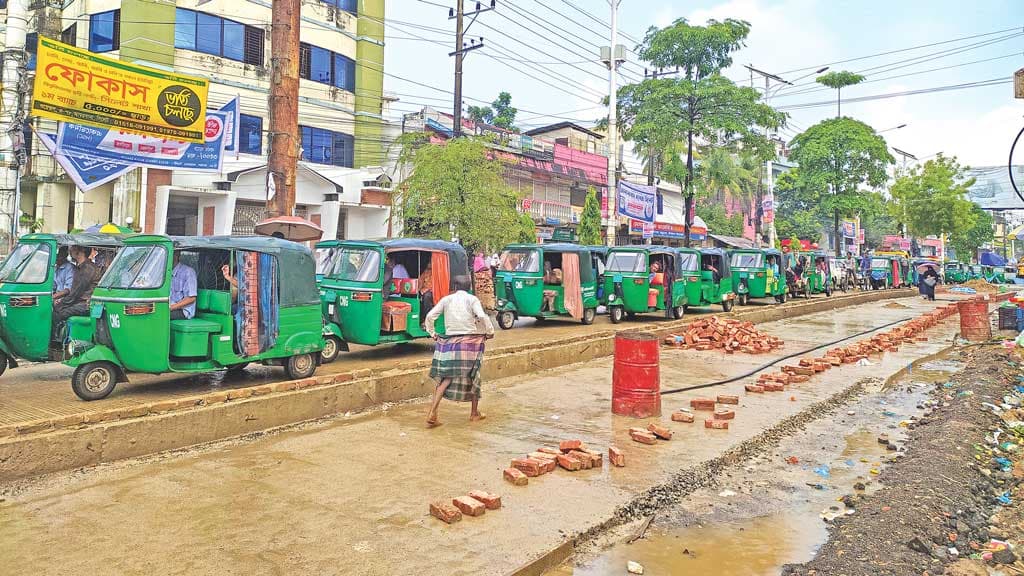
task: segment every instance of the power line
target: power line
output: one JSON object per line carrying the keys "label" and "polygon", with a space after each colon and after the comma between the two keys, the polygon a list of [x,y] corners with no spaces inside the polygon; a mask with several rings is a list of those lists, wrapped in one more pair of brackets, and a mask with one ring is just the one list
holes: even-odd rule
{"label": "power line", "polygon": [[[934,87],[930,88],[852,98],[844,99],[843,103],[854,103],[899,97],[957,90],[1001,85],[1014,82],[1011,77],[1004,77],[974,82]],[[781,111],[806,109],[827,106],[835,106],[835,100],[820,101],[782,106],[776,108]]]}

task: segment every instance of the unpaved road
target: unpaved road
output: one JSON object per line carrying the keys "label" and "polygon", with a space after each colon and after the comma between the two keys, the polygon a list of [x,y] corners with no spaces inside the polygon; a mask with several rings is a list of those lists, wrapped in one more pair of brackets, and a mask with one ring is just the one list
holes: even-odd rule
{"label": "unpaved road", "polygon": [[[424,406],[417,402],[357,417],[335,419],[258,438],[105,466],[5,487],[0,496],[0,552],[5,574],[423,574],[504,574],[565,542],[572,535],[598,527],[617,515],[617,508],[657,486],[672,484],[682,470],[700,470],[728,450],[749,444],[765,430],[837,395],[865,376],[894,373],[909,362],[940,350],[956,328],[947,324],[931,330],[929,342],[903,346],[873,366],[844,365],[782,394],[743,396],[731,431],[711,431],[697,425],[673,425],[675,440],[652,447],[629,442],[627,428],[644,422],[610,415],[611,359],[484,385],[486,421],[470,424],[465,405],[446,404],[440,414],[446,425],[431,431],[423,427]],[[905,308],[877,303],[758,326],[787,340],[777,356],[929,310],[932,305],[906,298]],[[523,489],[502,482],[501,471],[511,458],[567,438],[578,438],[599,450],[614,443],[627,450],[628,467],[570,473],[561,471],[536,479]],[[753,356],[666,350],[661,358],[664,387],[699,383],[739,374],[763,363],[773,355]],[[504,508],[448,527],[427,515],[428,502],[466,493],[474,488],[502,493]],[[665,397],[665,415],[697,396],[712,393],[743,394],[743,380],[711,390]]]}

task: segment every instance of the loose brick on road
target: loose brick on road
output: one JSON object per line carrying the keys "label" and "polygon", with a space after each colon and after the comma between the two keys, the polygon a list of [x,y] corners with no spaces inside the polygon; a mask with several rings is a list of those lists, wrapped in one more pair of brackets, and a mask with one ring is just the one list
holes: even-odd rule
{"label": "loose brick on road", "polygon": [[609,462],[616,467],[623,467],[626,465],[625,456],[623,452],[618,448],[611,445],[608,449]]}
{"label": "loose brick on road", "polygon": [[582,440],[566,440],[559,443],[559,449],[564,453],[580,449],[582,446]]}
{"label": "loose brick on road", "polygon": [[503,470],[503,478],[508,482],[516,486],[527,486],[529,480],[527,476],[521,471],[515,468],[510,468]]}
{"label": "loose brick on road", "polygon": [[671,440],[673,434],[671,430],[665,427],[655,423],[651,423],[648,427],[648,431],[655,435],[658,438],[664,440]]}
{"label": "loose brick on road", "polygon": [[733,410],[723,409],[719,409],[714,412],[713,418],[716,420],[731,420],[735,418],[735,413]]}
{"label": "loose brick on road", "polygon": [[640,443],[649,445],[653,445],[657,443],[657,440],[655,436],[649,432],[637,431],[631,431],[630,435],[633,440]]}
{"label": "loose brick on road", "polygon": [[541,467],[542,463],[540,461],[528,458],[521,458],[519,459],[515,459],[511,461],[511,467],[517,469],[527,476],[530,477],[535,477],[542,474]]}
{"label": "loose brick on road", "polygon": [[470,497],[484,504],[488,510],[496,510],[501,508],[501,496],[481,490],[474,490],[468,493]]}
{"label": "loose brick on road", "polygon": [[475,517],[483,515],[486,511],[486,507],[484,503],[476,499],[469,496],[460,496],[453,499],[452,503],[463,515]]}
{"label": "loose brick on road", "polygon": [[431,515],[449,524],[460,521],[462,518],[462,512],[453,505],[445,502],[432,502],[429,507]]}
{"label": "loose brick on road", "polygon": [[557,457],[558,465],[563,468],[569,471],[580,471],[583,467],[583,462],[580,460],[568,454],[564,454]]}
{"label": "loose brick on road", "polygon": [[694,416],[692,413],[681,411],[676,411],[671,416],[671,420],[675,422],[688,423],[694,423]]}
{"label": "loose brick on road", "polygon": [[696,398],[690,400],[690,406],[692,410],[713,411],[715,408],[715,400],[708,398]]}
{"label": "loose brick on road", "polygon": [[717,403],[721,404],[734,405],[738,405],[740,401],[739,396],[733,395],[718,395],[717,399]]}
{"label": "loose brick on road", "polygon": [[729,429],[729,421],[727,420],[706,419],[704,423],[706,428],[713,429]]}
{"label": "loose brick on road", "polygon": [[546,453],[551,455],[556,456],[562,453],[562,451],[558,449],[547,447],[541,447],[537,449],[537,452]]}
{"label": "loose brick on road", "polygon": [[745,385],[745,391],[752,393],[764,393],[765,389],[762,385],[753,385],[747,384],[749,385]]}
{"label": "loose brick on road", "polygon": [[566,454],[580,461],[583,469],[590,469],[594,467],[594,463],[592,457],[588,454],[584,453],[580,451],[573,451]]}

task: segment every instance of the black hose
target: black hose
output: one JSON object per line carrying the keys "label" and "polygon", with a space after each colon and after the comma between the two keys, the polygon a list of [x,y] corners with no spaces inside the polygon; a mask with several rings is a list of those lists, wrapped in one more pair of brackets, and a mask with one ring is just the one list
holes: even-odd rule
{"label": "black hose", "polygon": [[835,345],[841,342],[880,330],[907,321],[911,320],[915,317],[910,317],[898,320],[854,334],[829,342],[804,350],[787,355],[740,375],[724,380],[692,386],[661,391],[662,395],[670,394],[700,389],[722,385],[734,382],[754,375],[772,366],[781,362],[795,357],[804,355],[819,349]]}

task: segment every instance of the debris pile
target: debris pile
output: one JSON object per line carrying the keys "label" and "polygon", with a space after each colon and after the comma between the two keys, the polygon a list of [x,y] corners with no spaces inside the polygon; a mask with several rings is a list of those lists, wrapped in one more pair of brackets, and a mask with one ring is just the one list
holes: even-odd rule
{"label": "debris pile", "polygon": [[974,290],[979,293],[995,293],[999,291],[999,288],[983,279],[974,279],[963,283],[960,285]]}
{"label": "debris pile", "polygon": [[674,347],[704,351],[717,349],[729,354],[739,351],[749,354],[761,354],[780,348],[784,345],[783,341],[779,338],[755,329],[753,322],[716,317],[710,317],[691,322],[682,335],[672,334],[665,338],[665,344]]}
{"label": "debris pile", "polygon": [[[536,477],[553,472],[558,468],[570,471],[577,471],[603,467],[603,456],[601,452],[589,449],[583,445],[582,440],[566,440],[560,442],[558,448],[542,447],[522,458],[513,459],[509,467],[504,470],[503,475],[504,479],[515,486],[528,486],[529,478]],[[621,452],[617,448],[609,447],[609,461],[616,466],[624,466],[625,460]]]}

